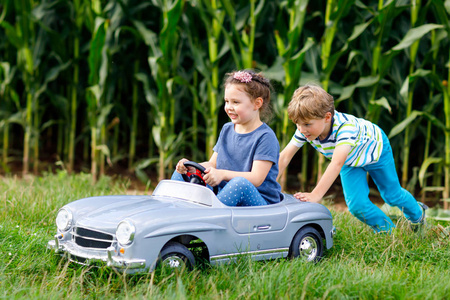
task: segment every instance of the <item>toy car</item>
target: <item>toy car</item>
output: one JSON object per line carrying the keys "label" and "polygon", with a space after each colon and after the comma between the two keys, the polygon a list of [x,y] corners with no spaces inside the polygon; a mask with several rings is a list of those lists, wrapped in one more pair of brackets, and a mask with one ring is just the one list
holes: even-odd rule
{"label": "toy car", "polygon": [[[291,195],[283,194],[284,199],[278,204],[250,207],[229,207],[220,202],[212,190],[204,186],[199,177],[202,171],[197,174],[190,174],[186,179],[194,183],[169,180],[161,180],[151,196],[103,196],[86,198],[71,202],[60,209],[56,217],[57,233],[53,239],[49,241],[47,247],[75,262],[82,264],[102,263],[126,273],[151,272],[159,265],[171,268],[194,267],[196,260],[195,253],[214,264],[231,261],[239,255],[249,255],[255,260],[272,259],[286,257],[299,257],[308,261],[320,261],[325,247],[329,249],[333,244],[334,229],[330,211],[323,205],[314,203],[300,202]],[[197,169],[202,170],[203,166],[193,163]]]}

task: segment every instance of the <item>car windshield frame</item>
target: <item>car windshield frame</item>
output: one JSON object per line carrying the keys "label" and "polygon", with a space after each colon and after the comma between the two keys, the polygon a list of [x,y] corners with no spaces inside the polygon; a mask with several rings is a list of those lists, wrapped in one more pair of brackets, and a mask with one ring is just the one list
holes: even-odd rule
{"label": "car windshield frame", "polygon": [[196,184],[179,181],[171,180],[161,180],[152,194],[152,196],[160,196],[174,198],[184,200],[189,202],[206,206],[211,207],[216,203],[217,197],[209,188]]}

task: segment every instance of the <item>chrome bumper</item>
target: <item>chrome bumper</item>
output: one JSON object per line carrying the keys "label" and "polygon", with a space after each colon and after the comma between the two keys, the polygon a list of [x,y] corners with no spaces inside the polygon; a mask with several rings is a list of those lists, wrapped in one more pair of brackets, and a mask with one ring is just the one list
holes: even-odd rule
{"label": "chrome bumper", "polygon": [[331,231],[331,237],[333,238],[336,234],[336,228],[334,225]]}
{"label": "chrome bumper", "polygon": [[96,263],[105,264],[116,269],[128,271],[131,273],[142,272],[146,270],[146,261],[143,259],[129,259],[118,256],[116,247],[112,246],[105,249],[93,249],[81,248],[69,241],[60,242],[61,236],[56,234],[54,240],[50,240],[47,244],[47,248],[55,251],[56,254],[66,255],[69,260],[82,265],[91,265]]}

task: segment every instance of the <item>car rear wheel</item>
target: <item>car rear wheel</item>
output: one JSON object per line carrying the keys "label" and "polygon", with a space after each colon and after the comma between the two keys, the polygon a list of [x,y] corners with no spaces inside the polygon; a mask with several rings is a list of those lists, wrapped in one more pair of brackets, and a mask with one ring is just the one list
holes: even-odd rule
{"label": "car rear wheel", "polygon": [[323,254],[323,244],[321,236],[319,232],[313,227],[307,226],[298,231],[293,240],[291,247],[291,258],[299,257],[301,259],[310,262],[310,261],[317,262],[320,260]]}
{"label": "car rear wheel", "polygon": [[170,242],[166,245],[165,245],[161,251],[158,265],[163,269],[170,270],[181,270],[187,268],[188,270],[192,270],[195,264],[195,258],[191,251],[187,247],[180,243],[176,242]]}

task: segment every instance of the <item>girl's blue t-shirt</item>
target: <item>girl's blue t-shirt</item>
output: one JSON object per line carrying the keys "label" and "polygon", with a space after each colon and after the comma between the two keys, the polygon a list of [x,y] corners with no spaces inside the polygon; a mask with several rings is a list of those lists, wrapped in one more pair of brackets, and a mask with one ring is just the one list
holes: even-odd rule
{"label": "girl's blue t-shirt", "polygon": [[257,160],[268,161],[273,163],[271,168],[264,182],[257,188],[264,199],[270,203],[276,203],[280,202],[281,196],[281,187],[276,180],[278,173],[278,163],[280,148],[279,143],[273,130],[265,123],[250,133],[240,134],[235,132],[233,123],[229,122],[224,125],[222,129],[217,142],[213,149],[218,154],[216,164],[216,168],[234,171],[245,172],[250,172],[252,167],[253,161]]}

